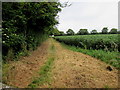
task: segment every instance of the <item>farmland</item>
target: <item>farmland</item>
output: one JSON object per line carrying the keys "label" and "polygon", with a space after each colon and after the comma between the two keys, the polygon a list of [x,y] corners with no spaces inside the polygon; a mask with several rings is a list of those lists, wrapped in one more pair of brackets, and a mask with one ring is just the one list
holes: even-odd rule
{"label": "farmland", "polygon": [[58,40],[58,41],[63,43],[63,47],[64,46],[69,49],[74,51],[81,52],[83,53],[91,56],[101,60],[107,63],[112,65],[113,66],[117,68],[120,68],[119,63],[120,58],[119,57],[119,50],[120,52],[119,48],[118,50],[120,43],[118,40],[118,35],[116,34],[110,34],[106,35],[87,35],[71,36],[56,36],[55,39]]}
{"label": "farmland", "polygon": [[97,49],[95,50],[101,49],[107,51],[118,51],[118,50],[120,43],[118,40],[118,35],[116,34],[109,34],[107,35],[104,34],[100,35],[83,35],[69,36],[58,36],[54,38],[60,42],[64,42],[66,44],[70,45],[74,45],[74,46],[86,49]]}

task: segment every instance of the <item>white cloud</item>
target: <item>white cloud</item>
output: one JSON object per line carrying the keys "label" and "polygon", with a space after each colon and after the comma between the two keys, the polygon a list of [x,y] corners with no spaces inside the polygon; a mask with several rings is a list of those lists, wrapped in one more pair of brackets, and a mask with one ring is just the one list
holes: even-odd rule
{"label": "white cloud", "polygon": [[73,2],[73,4],[69,7],[64,8],[62,12],[59,13],[59,20],[60,24],[58,25],[58,29],[62,31],[66,31],[65,32],[70,28],[74,30],[76,32],[81,28],[86,28],[90,31],[94,29],[96,29],[100,32],[103,27],[108,27],[109,29],[114,28],[118,28],[118,7],[117,2],[98,2],[100,3],[96,2]]}

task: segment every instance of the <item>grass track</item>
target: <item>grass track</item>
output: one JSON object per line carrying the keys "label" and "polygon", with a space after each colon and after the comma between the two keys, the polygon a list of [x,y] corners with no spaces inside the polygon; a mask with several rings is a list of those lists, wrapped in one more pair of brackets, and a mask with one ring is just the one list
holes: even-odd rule
{"label": "grass track", "polygon": [[50,79],[51,75],[50,72],[54,61],[55,59],[54,52],[55,54],[55,48],[53,44],[52,44],[50,48],[50,52],[49,50],[50,54],[47,61],[46,61],[45,65],[42,66],[39,72],[39,76],[40,75],[38,78],[37,76],[36,79],[32,81],[32,83],[27,86],[31,88],[36,88],[42,85],[44,84],[42,83],[46,84],[44,83],[48,83],[52,80]]}
{"label": "grass track", "polygon": [[120,59],[119,55],[120,55],[118,52],[112,52],[106,51],[108,52],[101,50],[92,50],[91,48],[91,50],[79,48],[74,46],[67,45],[63,43],[62,42],[62,46],[73,51],[82,52],[83,53],[91,56],[101,60],[119,69],[120,69],[119,63],[120,65]]}

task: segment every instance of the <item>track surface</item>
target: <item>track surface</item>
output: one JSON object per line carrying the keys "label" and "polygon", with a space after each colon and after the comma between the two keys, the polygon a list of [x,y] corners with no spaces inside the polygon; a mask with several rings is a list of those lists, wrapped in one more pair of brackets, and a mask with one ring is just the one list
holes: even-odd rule
{"label": "track surface", "polygon": [[53,63],[52,69],[50,72],[52,76],[49,78],[51,78],[51,82],[49,83],[45,83],[37,88],[45,88],[49,87],[54,88],[108,88],[106,87],[113,88],[117,88],[118,86],[118,70],[111,66],[114,69],[111,71],[107,70],[106,67],[111,65],[109,65],[97,59],[87,55],[77,52],[72,51],[62,47],[60,43],[52,39],[49,39],[43,43],[37,50],[32,52],[30,56],[21,58],[21,60],[16,62],[11,62],[10,64],[10,68],[7,73],[8,73],[7,79],[6,77],[5,79],[7,80],[7,84],[21,88],[25,88],[26,87],[32,82],[34,76],[35,77],[39,75],[37,73],[47,60],[47,59],[50,55],[50,47],[53,46],[55,47],[54,55],[53,55],[55,59]]}

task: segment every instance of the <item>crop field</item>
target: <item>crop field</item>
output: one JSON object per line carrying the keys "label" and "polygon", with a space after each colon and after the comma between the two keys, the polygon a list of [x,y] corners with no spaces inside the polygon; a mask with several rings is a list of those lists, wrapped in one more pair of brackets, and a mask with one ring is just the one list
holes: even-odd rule
{"label": "crop field", "polygon": [[102,34],[104,35],[82,35],[68,36],[56,36],[55,39],[60,42],[63,42],[68,45],[73,45],[71,46],[75,45],[74,46],[86,49],[94,49],[98,50],[101,49],[107,51],[118,51],[116,52],[120,51],[119,47],[120,43],[118,39],[118,34],[106,34],[108,35]]}

